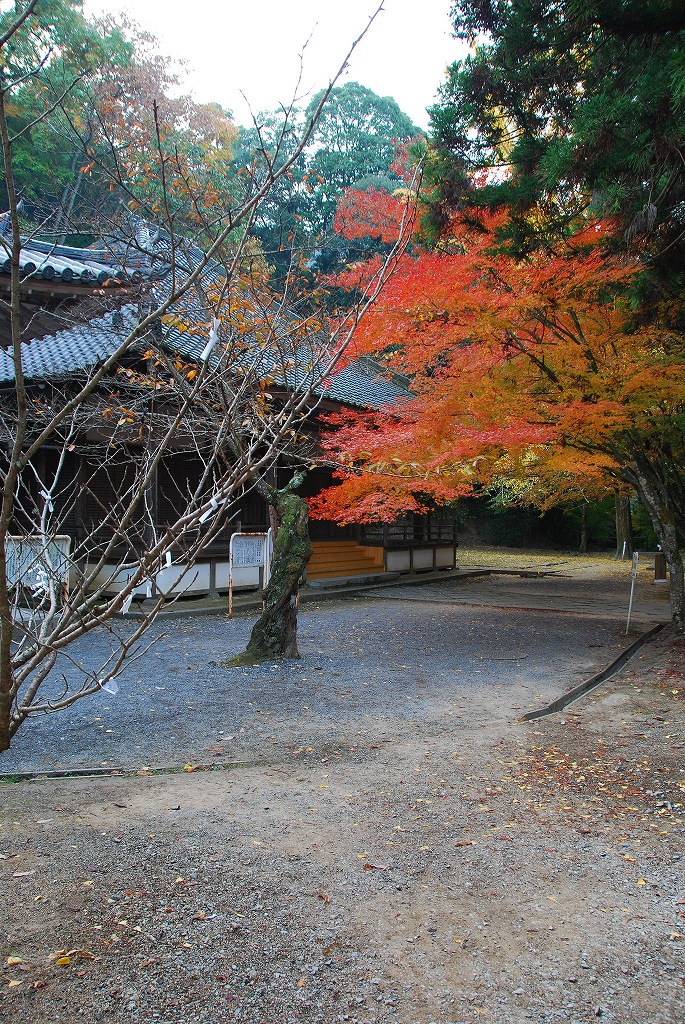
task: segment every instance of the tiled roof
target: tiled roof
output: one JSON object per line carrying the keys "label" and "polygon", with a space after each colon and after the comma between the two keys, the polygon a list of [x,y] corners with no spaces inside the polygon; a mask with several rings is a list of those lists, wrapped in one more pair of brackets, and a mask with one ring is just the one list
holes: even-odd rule
{"label": "tiled roof", "polygon": [[377,368],[369,359],[359,359],[350,363],[341,371],[328,380],[323,395],[344,404],[375,408],[405,400],[409,397],[408,385],[403,385],[395,376],[389,377],[381,368]]}
{"label": "tiled roof", "polygon": [[[129,304],[117,311],[111,312],[88,323],[68,328],[53,335],[22,344],[22,364],[26,380],[45,380],[65,377],[79,371],[87,372],[114,353],[123,339],[137,323],[137,307]],[[14,380],[15,373],[11,352],[0,349],[0,385],[10,385]]]}
{"label": "tiled roof", "polygon": [[[54,334],[22,344],[22,363],[26,379],[36,381],[67,378],[71,374],[89,372],[115,352],[123,339],[139,323],[140,312],[137,304],[130,303],[82,325],[77,323]],[[377,407],[409,397],[401,379],[391,378],[370,360],[365,358],[350,363],[340,372],[332,374],[322,385],[313,387],[314,394],[342,403],[362,407]],[[290,388],[306,386],[312,375],[313,355],[302,346],[296,353],[282,354],[287,348],[287,311],[283,316],[282,340],[277,337],[274,346],[249,344],[250,334],[240,333],[246,344],[243,360],[261,379],[271,377],[275,385]],[[205,332],[180,331],[174,325],[164,325],[163,346],[191,361],[199,359],[207,340]],[[90,258],[91,250],[78,250],[52,246],[47,243],[32,243],[34,251],[39,244],[46,249],[45,257],[55,269],[59,260],[63,264],[62,275],[68,266],[74,273],[79,265],[93,275],[100,263]],[[177,271],[192,272],[205,256],[199,248],[189,245],[176,254]],[[191,289],[182,300],[183,319],[203,323],[207,316],[198,303],[193,309],[194,293]],[[10,386],[14,379],[14,363],[10,352],[0,349],[0,386]],[[153,302],[163,301],[169,282],[158,279],[153,286]],[[156,245],[155,266],[165,267],[165,247],[163,239]],[[211,260],[203,279],[217,279],[222,273],[220,265]],[[97,251],[98,258],[112,258],[112,253]],[[70,259],[62,255],[66,250],[73,255]]]}
{"label": "tiled roof", "polygon": [[[120,309],[93,320],[86,324],[72,327],[22,346],[22,363],[27,381],[36,381],[64,379],[77,372],[89,372],[114,353],[122,340],[138,323],[138,308],[131,303]],[[408,389],[393,379],[388,379],[382,370],[376,370],[370,360],[360,359],[349,364],[339,373],[331,375],[322,386],[313,389],[316,394],[341,403],[361,407],[379,407],[386,404],[393,404],[408,397]],[[197,359],[205,340],[192,335],[173,331],[171,336],[165,336],[165,347],[189,359]],[[14,379],[14,365],[10,352],[0,349],[0,386],[10,386]],[[295,374],[293,365],[286,375],[285,385],[295,386],[294,376],[300,385],[306,381],[307,371],[301,367]],[[268,373],[279,377],[271,360]]]}
{"label": "tiled roof", "polygon": [[[38,281],[42,280],[107,287],[136,283],[152,276],[159,276],[169,268],[165,265],[153,268],[142,264],[133,267],[129,262],[125,268],[112,252],[64,246],[36,240],[23,240],[19,261],[22,277]],[[0,250],[0,274],[11,274],[11,262],[8,252]]]}

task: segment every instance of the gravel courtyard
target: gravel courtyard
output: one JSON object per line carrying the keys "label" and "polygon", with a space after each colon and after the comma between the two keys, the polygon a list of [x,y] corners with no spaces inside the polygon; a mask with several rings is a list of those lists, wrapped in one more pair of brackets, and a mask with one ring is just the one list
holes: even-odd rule
{"label": "gravel courtyard", "polygon": [[[224,616],[208,615],[160,621],[148,635],[161,637],[151,650],[118,678],[119,693],[115,696],[102,692],[57,715],[35,720],[18,733],[11,754],[0,755],[0,771],[41,771],[91,766],[134,767],[208,763],[219,756],[224,760],[278,756],[287,746],[359,735],[371,740],[388,729],[412,730],[417,722],[439,735],[456,703],[477,709],[484,724],[493,719],[505,724],[530,707],[539,706],[609,662],[627,643],[612,619],[547,613],[532,622],[530,613],[429,602],[420,589],[414,599],[360,598],[302,608],[299,629],[301,660],[228,670],[221,663],[245,647],[253,617],[227,621]],[[70,648],[74,661],[91,659],[110,642],[107,633],[90,635]],[[74,675],[76,671],[65,659],[53,675]]]}
{"label": "gravel courtyard", "polygon": [[[583,612],[542,607],[499,608],[490,577],[478,601],[476,583],[463,601],[450,583],[303,606],[300,626],[302,661],[228,670],[221,663],[243,646],[252,619],[209,616],[168,620],[156,628],[168,635],[119,679],[120,692],[80,702],[68,712],[30,724],[0,761],[0,773],[41,772],[108,766],[123,772],[108,778],[56,778],[2,784],[0,819],[0,1020],[188,1022],[426,1024],[613,1021],[622,1024],[675,1024],[685,1017],[683,830],[685,803],[682,639],[666,633],[643,650],[620,675],[562,714],[523,725],[516,720],[606,665],[627,643],[617,607],[582,607],[581,590],[608,593],[613,584],[598,572],[563,585]],[[104,637],[88,638],[74,657],[87,659]]]}

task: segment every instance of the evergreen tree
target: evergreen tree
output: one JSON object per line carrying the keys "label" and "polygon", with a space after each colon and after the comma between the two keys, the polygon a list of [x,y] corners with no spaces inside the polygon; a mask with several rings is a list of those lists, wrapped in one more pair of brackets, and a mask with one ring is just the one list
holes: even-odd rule
{"label": "evergreen tree", "polygon": [[[593,214],[618,218],[626,241],[637,242],[669,276],[680,269],[685,248],[685,12],[677,0],[459,0],[451,7],[455,36],[473,44],[467,59],[450,67],[440,102],[431,112],[436,147],[433,172],[438,194],[434,214],[440,225],[443,210],[470,203],[505,204],[515,213],[511,223],[516,247],[524,250],[545,233],[562,230],[588,208]],[[544,220],[529,218],[531,209],[544,210]]]}

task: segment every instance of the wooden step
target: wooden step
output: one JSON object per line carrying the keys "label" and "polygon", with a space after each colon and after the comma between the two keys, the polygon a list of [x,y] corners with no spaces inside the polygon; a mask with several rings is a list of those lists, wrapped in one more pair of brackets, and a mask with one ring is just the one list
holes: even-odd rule
{"label": "wooden step", "polygon": [[316,571],[307,573],[307,580],[316,580],[352,577],[374,577],[385,572],[384,567],[371,566],[367,566],[362,569],[353,569],[345,567],[335,571]]}
{"label": "wooden step", "polygon": [[345,551],[360,547],[355,541],[311,541],[314,551]]}
{"label": "wooden step", "polygon": [[307,568],[307,576],[311,579],[316,579],[377,574],[384,571],[383,549],[379,548],[362,546],[350,541],[338,542],[313,542],[313,553]]}
{"label": "wooden step", "polygon": [[308,566],[307,575],[310,578],[317,578],[331,576],[342,576],[367,573],[373,574],[384,571],[383,566],[379,566],[372,562],[354,562],[339,563],[330,565],[316,565],[310,569]]}

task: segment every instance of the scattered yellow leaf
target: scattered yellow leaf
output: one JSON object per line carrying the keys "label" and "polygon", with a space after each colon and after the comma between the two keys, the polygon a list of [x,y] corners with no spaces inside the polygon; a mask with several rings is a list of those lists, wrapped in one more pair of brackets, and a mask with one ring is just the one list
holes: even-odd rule
{"label": "scattered yellow leaf", "polygon": [[642,886],[646,885],[646,883],[644,879],[640,878],[637,881],[637,885]]}
{"label": "scattered yellow leaf", "polygon": [[305,987],[306,983],[306,978],[302,977],[297,980],[297,988],[301,988]]}
{"label": "scattered yellow leaf", "polygon": [[10,980],[8,986],[10,988],[16,987],[22,984],[22,980]]}
{"label": "scattered yellow leaf", "polygon": [[23,963],[23,958],[14,956],[8,956],[5,964],[9,967],[16,966]]}
{"label": "scattered yellow leaf", "polygon": [[67,955],[59,957],[55,960],[55,965],[62,966],[70,965],[72,959]]}

